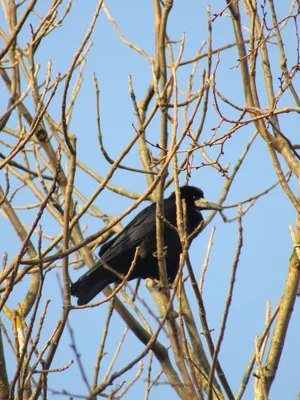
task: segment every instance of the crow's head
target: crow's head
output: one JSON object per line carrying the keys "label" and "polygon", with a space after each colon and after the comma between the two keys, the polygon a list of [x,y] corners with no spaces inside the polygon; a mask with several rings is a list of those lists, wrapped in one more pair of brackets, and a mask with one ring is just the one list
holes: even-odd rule
{"label": "crow's head", "polygon": [[180,188],[181,198],[185,200],[186,200],[187,204],[192,204],[199,210],[222,210],[222,206],[219,205],[211,202],[205,199],[203,191],[199,188],[191,186],[184,186]]}

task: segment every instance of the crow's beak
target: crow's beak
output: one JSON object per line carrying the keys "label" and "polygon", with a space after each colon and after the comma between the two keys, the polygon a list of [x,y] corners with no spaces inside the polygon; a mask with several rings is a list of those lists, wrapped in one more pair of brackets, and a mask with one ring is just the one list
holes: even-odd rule
{"label": "crow's beak", "polygon": [[222,210],[222,206],[211,202],[205,199],[206,198],[201,198],[201,199],[194,201],[195,206],[200,210],[215,210],[219,211]]}

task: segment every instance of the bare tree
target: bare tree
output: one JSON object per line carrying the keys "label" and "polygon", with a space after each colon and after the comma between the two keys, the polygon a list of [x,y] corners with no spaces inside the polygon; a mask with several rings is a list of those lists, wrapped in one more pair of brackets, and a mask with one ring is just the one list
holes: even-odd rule
{"label": "bare tree", "polygon": [[[132,42],[113,17],[113,8],[98,0],[89,25],[84,27],[85,33],[76,44],[77,48],[64,72],[59,72],[53,52],[70,50],[67,38],[84,28],[78,25],[78,12],[87,6],[69,1],[8,0],[2,2],[1,53],[1,90],[7,100],[6,111],[2,102],[0,168],[1,240],[2,270],[1,275],[0,374],[0,399],[38,399],[55,395],[92,399],[98,396],[114,399],[124,397],[141,398],[139,383],[143,383],[145,400],[167,387],[169,395],[185,399],[242,399],[253,373],[255,399],[268,399],[273,384],[281,379],[278,368],[288,340],[287,333],[298,292],[300,227],[297,216],[300,211],[296,181],[300,177],[299,146],[296,134],[290,130],[300,109],[297,85],[299,66],[299,3],[294,0],[289,4],[279,5],[274,1],[224,1],[219,7],[167,1],[152,1],[154,31],[136,31]],[[236,287],[239,283],[240,256],[244,246],[243,221],[258,199],[270,196],[274,188],[286,197],[296,216],[295,229],[290,224],[291,246],[286,279],[282,292],[277,292],[278,305],[272,306],[267,301],[266,320],[259,337],[253,337],[253,352],[238,389],[232,384],[219,355],[224,339]],[[146,201],[157,202],[157,257],[161,281],[166,283],[163,236],[163,198],[167,189],[176,191],[179,234],[183,247],[179,272],[171,289],[148,279],[146,291],[141,282],[127,284],[126,277],[121,284],[104,290],[104,298],[86,306],[74,306],[70,294],[70,285],[77,269],[92,267],[96,259],[94,250],[122,228],[123,219]],[[214,249],[215,226],[210,233],[201,273],[192,265],[185,226],[185,206],[180,202],[179,185],[198,179],[200,172],[216,183],[225,227],[233,227],[236,242],[229,281],[225,282],[227,294],[220,324],[213,333],[206,310],[205,294],[215,287],[204,283]],[[110,107],[118,109],[118,96],[128,96],[126,105],[133,120],[121,133],[113,134],[104,129],[105,112],[102,107],[100,117],[101,83],[105,77],[85,72],[95,43],[103,43],[103,54],[109,50],[114,57],[120,54],[114,47],[116,36],[134,62],[137,56],[139,72],[128,75],[128,89],[113,87]],[[241,171],[253,172],[247,163],[253,146],[259,146],[261,151],[251,158],[251,163],[271,164],[275,176],[272,186],[261,169],[247,199],[240,196],[233,205],[226,202]],[[99,344],[90,349],[89,367],[83,357],[83,342],[90,339],[78,340],[73,324],[92,308],[105,321]],[[198,49],[191,58],[186,55],[190,37],[182,33],[188,29],[179,19],[181,10],[189,19],[200,10],[199,19],[206,22],[203,37],[198,33]],[[85,395],[65,388],[61,390],[48,383],[73,371],[77,365]],[[127,16],[133,26],[140,19],[151,19],[137,3]],[[110,216],[101,199],[119,200],[118,216]],[[57,354],[66,352],[66,343],[71,343],[72,360],[57,367]],[[78,106],[81,101],[87,102],[93,116],[93,131]],[[100,22],[111,25],[111,38],[100,37],[94,33]],[[95,84],[88,97],[83,95],[86,75]],[[71,123],[77,118],[86,120],[85,133]],[[274,243],[277,230],[275,221],[268,233],[270,243]],[[129,180],[133,178],[146,190],[132,191]],[[112,69],[108,56],[103,56],[98,64]],[[82,156],[77,140],[83,143],[90,157]],[[151,34],[154,45],[154,51],[144,50]],[[216,211],[206,217],[202,230],[214,219]],[[233,325],[248,339],[248,334],[236,320]],[[98,159],[104,174],[99,174],[94,159]],[[135,346],[128,351],[129,332]],[[230,82],[232,93],[223,87],[226,80]],[[121,176],[121,185],[113,183],[115,176]],[[55,314],[51,308],[50,301],[56,301]],[[145,90],[135,83],[142,78]],[[117,156],[118,140],[123,148]],[[255,298],[258,286],[250,289]],[[117,110],[114,119],[123,117]],[[81,326],[92,333],[93,327]],[[57,42],[51,49],[51,37]],[[121,55],[118,68],[123,68]]]}

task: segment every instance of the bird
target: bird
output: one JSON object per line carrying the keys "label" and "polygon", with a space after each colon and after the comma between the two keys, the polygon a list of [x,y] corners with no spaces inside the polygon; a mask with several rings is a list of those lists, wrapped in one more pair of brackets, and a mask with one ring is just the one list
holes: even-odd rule
{"label": "bird", "polygon": [[[156,203],[152,203],[135,216],[133,220],[114,238],[103,244],[99,252],[100,258],[93,267],[80,277],[76,282],[71,285],[71,294],[78,298],[77,305],[84,305],[88,303],[109,284],[122,282],[122,278],[127,274],[131,266],[138,246],[139,246],[137,258],[128,280],[139,278],[145,279],[150,278],[159,280],[159,271],[156,253],[157,249],[156,230]],[[175,191],[168,198],[164,199],[164,220],[169,221],[164,223],[164,248],[166,268],[168,282],[172,283],[175,279],[179,268],[180,255],[182,251],[181,243],[177,229],[177,212]],[[222,206],[208,201],[204,197],[203,191],[199,188],[187,185],[180,187],[180,198],[186,202],[186,231],[189,236],[195,231],[190,241],[198,235],[201,229],[195,230],[203,220],[201,210],[221,210]]]}

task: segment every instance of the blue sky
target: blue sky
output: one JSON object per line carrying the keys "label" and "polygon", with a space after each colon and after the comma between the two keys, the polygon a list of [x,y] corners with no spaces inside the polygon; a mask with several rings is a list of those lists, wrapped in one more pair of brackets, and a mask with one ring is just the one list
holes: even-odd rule
{"label": "blue sky", "polygon": [[[243,218],[244,243],[239,265],[231,310],[220,355],[220,361],[235,394],[254,349],[254,336],[263,332],[266,300],[270,300],[273,310],[280,299],[284,287],[292,244],[288,224],[295,224],[295,211],[281,188],[277,186],[271,193],[259,199]],[[133,125],[136,121],[128,89],[128,74],[131,74],[137,101],[143,96],[151,80],[151,70],[148,61],[122,43],[102,10],[92,36],[93,45],[88,55],[81,88],[73,113],[70,130],[77,138],[78,158],[103,177],[110,167],[99,151],[95,113],[95,95],[92,73],[97,74],[100,90],[101,123],[105,146],[110,156],[115,159],[134,135]],[[211,257],[204,288],[204,298],[210,327],[215,330],[212,335],[216,341],[224,308],[237,241],[237,223],[225,224],[218,214],[213,221],[216,229]],[[64,74],[68,69],[92,18],[96,5],[96,1],[74,3],[63,25],[46,38],[36,55],[36,62],[41,62],[40,83],[44,79],[46,61],[52,59],[52,79],[58,73]],[[277,180],[265,143],[259,136],[255,141],[229,193],[226,204],[236,203],[269,187]],[[125,37],[145,50],[150,56],[154,56],[154,27],[152,2],[124,1],[108,1],[106,5]],[[184,2],[175,1],[168,27],[168,34],[172,40],[179,40],[184,31],[186,39],[183,58],[187,59],[193,57],[207,36],[206,4],[192,0],[187,6]],[[106,305],[100,307],[72,312],[70,321],[86,372],[91,383],[95,357],[106,316]],[[299,358],[299,307],[296,301],[277,378],[272,388],[271,399],[295,399],[299,390],[298,362]],[[217,73],[217,88],[233,102],[242,106],[245,104],[239,70],[235,67],[238,57],[236,47],[220,53],[220,63]],[[209,200],[217,201],[225,179],[209,166],[193,171],[190,184],[201,187]],[[44,297],[51,297],[50,310],[42,338],[46,340],[60,315],[61,299],[56,279],[61,279],[59,270],[48,274]],[[67,372],[50,375],[49,387],[85,395],[87,392],[76,363]],[[221,162],[231,170],[254,131],[254,126],[247,126],[239,131],[226,144]],[[104,212],[116,216],[126,209],[133,201],[106,190],[97,199],[95,204]],[[113,176],[111,183],[137,193],[143,193],[147,186],[145,175],[120,170]],[[224,15],[213,22],[213,48],[235,41],[231,21]],[[195,274],[199,277],[211,228],[211,224],[194,242],[190,252]],[[132,334],[128,333],[124,346],[115,366],[120,368],[143,348]],[[74,358],[69,334],[67,330],[52,367],[60,367]],[[107,364],[124,329],[124,323],[114,314],[107,349]],[[8,240],[1,241],[0,252],[8,251],[11,259],[21,245],[16,241],[14,233],[4,218],[0,216]],[[283,34],[290,69],[296,62],[295,43],[293,25],[289,24]],[[297,140],[295,128],[300,120],[291,113],[281,118],[281,128],[292,141]],[[90,197],[98,185],[79,170],[75,183],[86,197]],[[207,139],[219,121],[210,95],[208,113],[203,132],[203,140]],[[277,47],[273,45],[270,49],[275,89],[279,90],[280,63]],[[49,108],[52,117],[60,121],[62,85]],[[126,399],[143,398],[145,374],[127,395]],[[188,65],[178,72],[179,89],[185,91],[192,66]],[[90,234],[104,226],[99,219],[84,217],[81,224],[88,224],[86,235]],[[155,118],[148,129],[147,138],[155,143],[159,140],[159,118]],[[258,66],[258,91],[262,108],[267,108],[267,99],[259,65]],[[125,159],[126,166],[141,167],[136,145]],[[176,395],[163,383],[155,388],[151,398]],[[60,227],[52,223],[46,215],[43,220],[45,230],[54,235],[60,233]],[[12,307],[26,287],[26,282],[13,291],[10,301]],[[195,81],[195,90],[199,87],[202,69],[207,67],[205,58],[199,63]],[[29,27],[26,23],[19,38],[19,44],[24,45],[29,39]],[[1,110],[5,109],[7,98],[6,89],[1,81]],[[280,103],[280,107],[294,105],[290,95],[286,93]],[[224,7],[224,2],[216,1],[211,4],[212,15]],[[29,223],[33,220],[35,214],[22,211],[21,220]],[[38,2],[37,10],[42,13],[49,8],[50,1]],[[223,103],[221,107],[229,118],[238,115]],[[244,398],[253,399],[253,376]],[[284,16],[289,5],[278,4],[278,16]],[[76,280],[83,272],[85,267],[77,272],[71,270],[71,279]],[[147,291],[143,287],[141,294],[155,309]],[[16,196],[15,205],[26,204],[28,199]],[[297,182],[291,179],[291,188],[297,194]],[[219,133],[225,133],[229,125],[223,124]],[[243,15],[244,26],[249,27],[249,20]],[[195,164],[202,161],[200,155],[195,155]],[[37,17],[31,16],[31,23],[38,24]],[[124,225],[132,218],[133,214],[123,220]],[[226,211],[227,216],[233,216],[236,211]],[[196,302],[191,302],[197,316]],[[14,370],[14,363],[10,361],[10,371]],[[161,341],[166,344],[166,339],[161,333]]]}

